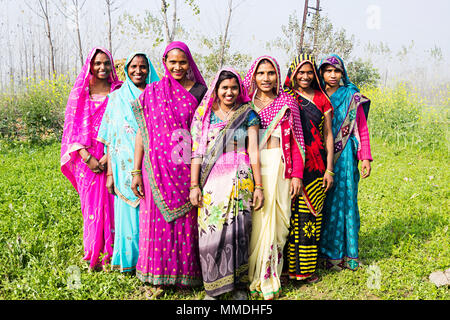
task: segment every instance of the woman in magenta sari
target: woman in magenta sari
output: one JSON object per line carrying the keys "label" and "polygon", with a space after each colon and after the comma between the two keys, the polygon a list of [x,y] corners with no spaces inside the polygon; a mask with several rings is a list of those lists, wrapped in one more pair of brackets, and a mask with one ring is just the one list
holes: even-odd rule
{"label": "woman in magenta sari", "polygon": [[107,103],[109,93],[120,87],[121,83],[118,79],[111,54],[105,48],[95,47],[90,53],[79,75],[69,96],[65,114],[65,120],[61,150],[61,171],[69,180],[79,194],[84,224],[83,242],[85,255],[83,259],[89,261],[89,269],[95,269],[109,263],[113,250],[114,231],[113,196],[108,193],[106,186],[106,168],[107,158],[104,154],[104,145],[96,140],[97,134]]}
{"label": "woman in magenta sari", "polygon": [[166,72],[161,80],[150,84],[132,106],[139,128],[136,138],[132,190],[140,199],[140,227],[139,254],[136,270],[137,277],[142,281],[158,287],[155,293],[157,296],[161,291],[160,286],[168,285],[187,286],[201,285],[202,281],[198,253],[197,211],[191,204],[189,198],[190,174],[190,142],[189,129],[196,109],[207,89],[204,81],[192,57],[188,47],[183,42],[172,42],[165,50],[162,62]]}

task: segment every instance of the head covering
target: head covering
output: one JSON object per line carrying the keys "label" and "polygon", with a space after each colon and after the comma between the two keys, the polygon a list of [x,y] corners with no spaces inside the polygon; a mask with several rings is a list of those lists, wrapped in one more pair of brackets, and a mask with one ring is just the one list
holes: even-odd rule
{"label": "head covering", "polygon": [[311,86],[314,90],[318,90],[326,95],[319,81],[315,59],[311,54],[302,53],[294,59],[291,63],[289,67],[288,72],[284,84],[284,91],[292,95],[294,90],[295,84],[295,78],[298,71],[304,64],[308,63],[312,66],[314,73],[314,79]]}
{"label": "head covering", "polygon": [[190,143],[189,130],[193,116],[198,104],[197,99],[184,88],[178,81],[173,78],[164,62],[167,54],[170,50],[179,49],[184,52],[189,62],[190,67],[187,75],[190,80],[206,85],[199,71],[186,44],[177,41],[169,44],[165,50],[162,60],[165,70],[163,78],[159,81],[149,84],[136,102],[132,104],[133,111],[142,134],[145,154],[144,165],[148,175],[154,201],[166,221],[170,222],[191,210],[192,206],[189,199],[190,171]]}
{"label": "head covering", "polygon": [[[344,85],[339,88],[330,98],[334,109],[343,104],[347,107],[350,102],[346,100],[350,99],[355,93],[359,93],[360,91],[357,86],[353,84],[350,80],[346,69],[343,61],[338,55],[334,54],[329,54],[321,61],[319,66],[319,70],[326,66],[326,65],[330,65],[342,71],[342,81]],[[364,104],[364,111],[367,119],[369,110],[369,106],[366,104]],[[325,83],[322,77],[319,78],[323,87],[325,87]]]}
{"label": "head covering", "polygon": [[[250,98],[256,95],[258,89],[256,84],[255,75],[259,63],[263,60],[268,60],[275,68],[277,76],[277,80],[276,91],[277,95],[273,102],[260,111],[259,115],[261,119],[261,128],[266,129],[270,127],[272,122],[283,108],[287,106],[287,110],[284,114],[280,122],[288,118],[290,126],[294,133],[294,137],[298,144],[304,155],[305,146],[304,141],[300,117],[299,106],[294,98],[282,90],[282,88],[279,65],[275,58],[265,55],[255,60],[244,79],[244,85],[248,90]],[[261,140],[261,146],[266,143],[265,138],[269,136],[265,134]]]}
{"label": "head covering", "polygon": [[[74,176],[73,161],[76,156],[73,152],[92,145],[92,139],[96,138],[97,130],[106,107],[106,102],[100,105],[96,108],[90,103],[89,82],[93,76],[91,72],[91,64],[97,52],[105,53],[108,57],[111,63],[112,69],[108,81],[111,85],[111,92],[119,88],[122,82],[119,80],[114,67],[114,62],[111,54],[107,49],[100,47],[95,47],[90,52],[83,67],[74,84],[69,96],[65,113],[65,121],[62,139],[61,154],[61,170],[77,190],[76,182]],[[94,118],[99,121],[96,127],[94,123]]]}
{"label": "head covering", "polygon": [[[343,61],[337,54],[329,54],[321,62],[319,68],[330,65],[342,71],[342,81],[344,85],[339,87],[330,97],[330,101],[332,104],[336,115],[333,119],[332,129],[335,142],[334,158],[336,162],[346,145],[350,136],[348,133],[352,132],[356,122],[358,108],[361,106],[366,120],[368,117],[370,106],[370,100],[360,93],[359,89],[350,81]],[[355,134],[359,140],[358,128],[356,126]],[[321,82],[325,85],[323,78],[321,78]],[[360,148],[361,144],[358,144],[358,148]]]}
{"label": "head covering", "polygon": [[174,49],[178,49],[184,52],[188,60],[190,67],[187,73],[186,77],[190,80],[201,84],[207,86],[197,66],[194,61],[191,53],[188,47],[185,43],[178,41],[174,41],[167,46],[164,52],[163,57],[163,64],[166,72],[165,74],[174,81],[176,81],[171,75],[165,63],[165,60],[169,52]]}
{"label": "head covering", "polygon": [[135,208],[139,203],[139,199],[135,196],[130,187],[131,183],[131,177],[130,172],[133,168],[134,160],[134,155],[135,137],[138,130],[138,126],[130,104],[138,99],[142,91],[133,83],[128,74],[128,67],[136,55],[140,55],[144,56],[147,62],[149,72],[146,78],[146,84],[160,80],[149,58],[145,53],[139,52],[135,52],[128,57],[124,66],[124,70],[126,79],[121,88],[109,94],[109,98],[107,106],[99,131],[97,139],[110,147],[109,154],[112,161],[112,170],[115,183],[114,185],[116,194],[123,200]]}
{"label": "head covering", "polygon": [[222,72],[228,71],[234,74],[238,80],[238,84],[240,89],[240,92],[236,100],[236,105],[240,107],[241,106],[247,103],[251,100],[248,96],[247,91],[239,74],[236,70],[230,67],[225,67],[218,72],[212,82],[208,90],[198,108],[196,112],[202,124],[201,134],[197,135],[193,137],[193,152],[192,157],[203,157],[205,154],[207,146],[209,126],[211,125],[209,120],[211,115],[212,105],[217,101],[217,97],[215,92],[215,88]]}

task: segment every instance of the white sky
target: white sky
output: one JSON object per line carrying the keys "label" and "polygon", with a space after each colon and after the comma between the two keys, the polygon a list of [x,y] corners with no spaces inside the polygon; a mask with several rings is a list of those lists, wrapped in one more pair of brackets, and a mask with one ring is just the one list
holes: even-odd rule
{"label": "white sky", "polygon": [[[322,11],[333,22],[336,29],[345,28],[348,35],[354,34],[359,44],[354,50],[354,56],[365,57],[364,45],[369,42],[376,44],[382,41],[388,45],[395,54],[403,46],[408,46],[413,40],[416,57],[426,60],[424,52],[435,46],[441,47],[445,62],[450,59],[450,0],[321,0]],[[233,5],[237,7],[233,14],[229,34],[233,49],[250,54],[255,58],[264,54],[270,54],[278,58],[281,67],[293,58],[285,56],[283,52],[269,50],[265,48],[265,43],[281,35],[281,25],[287,24],[289,14],[296,10],[301,21],[304,4],[304,0],[233,0]],[[184,9],[179,14],[182,25],[192,32],[196,31],[214,36],[222,32],[225,26],[228,0],[195,0],[201,11],[199,16],[193,15],[192,11],[187,9],[182,0],[178,0],[180,8]],[[104,0],[87,0],[88,10],[84,17],[84,29],[85,55],[92,45],[106,45],[105,36],[101,32],[106,32],[104,9]],[[37,0],[0,0],[0,4],[3,9],[0,13],[0,40],[4,42],[5,32],[10,33],[16,24],[25,21],[23,17],[30,14],[23,2],[32,3]],[[160,0],[120,0],[123,6],[115,13],[117,17],[126,11],[136,14],[148,9],[156,13],[160,10]],[[126,57],[131,52],[142,48],[131,47],[124,42],[117,50],[117,56]],[[70,35],[62,38],[71,47],[74,43]],[[42,22],[34,16],[32,21],[42,29]],[[315,6],[316,0],[309,0],[311,6]],[[388,62],[389,64],[396,63],[395,59]],[[391,67],[384,64],[383,68]],[[192,52],[196,49],[191,47]]]}

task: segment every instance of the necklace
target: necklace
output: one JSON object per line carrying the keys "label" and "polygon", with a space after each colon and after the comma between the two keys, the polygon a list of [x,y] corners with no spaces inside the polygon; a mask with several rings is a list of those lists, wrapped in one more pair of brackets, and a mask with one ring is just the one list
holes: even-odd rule
{"label": "necklace", "polygon": [[221,107],[220,102],[219,104],[219,109],[224,117],[225,117],[225,121],[229,119],[228,118],[229,114],[233,111],[236,105],[237,104],[232,105],[234,106],[230,108],[228,112],[225,113]]}
{"label": "necklace", "polygon": [[313,95],[307,94],[306,92],[302,91],[301,91],[297,89],[298,94],[299,93],[308,99],[312,101],[314,97],[315,94],[313,92]]}

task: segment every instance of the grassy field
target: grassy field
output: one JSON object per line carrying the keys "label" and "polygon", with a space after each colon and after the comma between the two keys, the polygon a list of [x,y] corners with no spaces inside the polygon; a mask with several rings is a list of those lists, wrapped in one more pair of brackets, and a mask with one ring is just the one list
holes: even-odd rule
{"label": "grassy field", "polygon": [[[294,300],[305,299],[450,299],[448,287],[437,287],[428,281],[429,274],[434,271],[442,271],[450,267],[450,238],[448,228],[450,224],[448,150],[427,151],[385,143],[381,138],[372,138],[372,150],[374,159],[372,176],[360,183],[359,201],[361,214],[360,255],[363,265],[357,272],[347,270],[340,272],[320,271],[321,281],[312,285],[300,285],[292,282],[284,288],[282,299]],[[77,193],[59,171],[59,142],[43,145],[17,144],[13,146],[0,145],[0,299],[147,299],[148,288],[132,275],[115,272],[88,272],[86,263],[82,261],[82,220]],[[203,290],[199,288],[187,293],[168,288],[160,299],[203,299]],[[74,287],[70,280],[76,273],[80,272],[80,282]]]}

